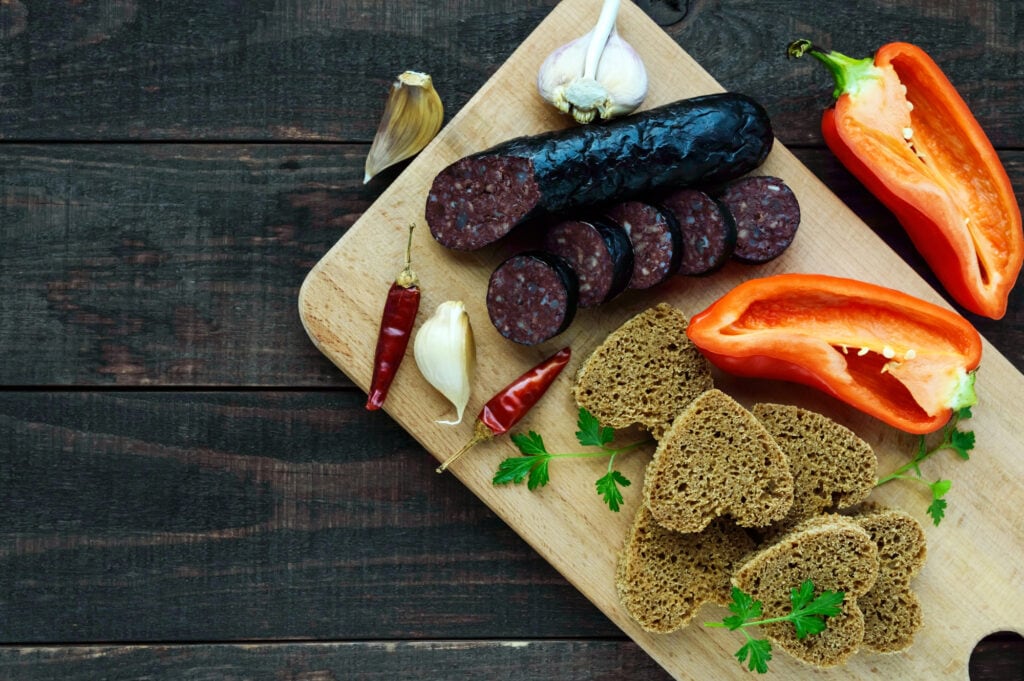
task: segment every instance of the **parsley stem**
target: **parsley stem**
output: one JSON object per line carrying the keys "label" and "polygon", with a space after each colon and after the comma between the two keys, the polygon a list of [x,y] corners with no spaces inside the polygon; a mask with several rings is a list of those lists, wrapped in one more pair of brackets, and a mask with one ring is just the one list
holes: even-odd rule
{"label": "parsley stem", "polygon": [[601,446],[598,451],[561,453],[549,454],[547,456],[553,459],[558,458],[584,458],[605,457],[610,456],[612,460],[619,454],[625,453],[644,445],[649,444],[653,440],[647,439],[617,448],[605,446]]}
{"label": "parsley stem", "polygon": [[895,473],[895,472],[885,477],[884,480],[880,480],[878,484],[882,484],[883,481],[887,481],[897,479],[916,481],[922,484],[930,487],[932,485],[924,479],[918,476],[907,475],[905,473]]}

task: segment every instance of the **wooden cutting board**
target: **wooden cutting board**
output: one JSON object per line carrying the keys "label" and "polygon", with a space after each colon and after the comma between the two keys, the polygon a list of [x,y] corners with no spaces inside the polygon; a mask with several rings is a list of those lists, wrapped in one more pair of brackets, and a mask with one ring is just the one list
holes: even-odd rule
{"label": "wooden cutting board", "polygon": [[[548,52],[592,26],[601,4],[595,0],[564,0],[311,271],[299,294],[301,321],[316,346],[360,387],[367,389],[383,299],[402,263],[408,222],[417,222],[412,258],[424,292],[419,324],[444,300],[463,299],[473,322],[478,349],[478,369],[465,423],[454,427],[435,423],[452,415],[446,402],[421,379],[410,353],[387,400],[386,411],[438,459],[445,459],[472,435],[472,417],[490,396],[527,368],[566,345],[573,347],[573,362],[520,426],[541,433],[551,451],[575,451],[576,410],[569,391],[575,369],[610,330],[657,301],[668,301],[692,316],[744,279],[785,271],[819,272],[877,282],[944,305],[941,298],[783,146],[777,143],[760,173],[781,176],[792,187],[802,206],[803,219],[795,244],[779,259],[759,268],[731,264],[707,279],[677,278],[656,290],[628,293],[601,309],[581,311],[569,331],[539,347],[523,348],[501,338],[489,323],[484,300],[487,277],[505,255],[500,245],[474,254],[449,252],[433,242],[423,216],[426,193],[435,174],[452,161],[515,136],[568,126],[568,121],[540,101],[533,88],[537,69]],[[877,489],[872,498],[903,508],[922,521],[929,539],[929,560],[914,584],[923,605],[925,625],[907,653],[888,656],[860,653],[843,668],[819,673],[820,678],[967,678],[967,661],[976,641],[996,630],[1024,631],[1024,540],[1024,455],[1019,411],[1024,392],[1024,377],[987,342],[977,384],[980,401],[968,426],[978,434],[972,459],[964,463],[947,451],[924,464],[925,477],[954,479],[946,520],[936,528],[927,519],[928,491],[923,485],[900,481]],[[687,629],[667,636],[644,633],[618,604],[613,578],[616,556],[640,499],[642,475],[651,450],[622,458],[618,466],[635,484],[626,489],[624,511],[613,514],[594,492],[594,481],[604,472],[605,461],[576,460],[552,463],[550,485],[530,493],[525,486],[495,487],[489,482],[500,460],[518,453],[507,437],[480,445],[450,470],[620,627],[677,678],[750,678],[732,655],[743,641],[738,633],[703,628],[701,622],[722,619],[725,609],[706,605]],[[618,22],[620,34],[639,50],[648,68],[651,86],[645,108],[723,88],[637,7],[624,1]],[[741,380],[716,373],[717,385],[745,404],[768,399],[820,410],[851,428],[875,447],[882,474],[905,462],[915,446],[914,440],[813,391],[779,382]],[[778,650],[770,666],[777,679],[808,669]]]}

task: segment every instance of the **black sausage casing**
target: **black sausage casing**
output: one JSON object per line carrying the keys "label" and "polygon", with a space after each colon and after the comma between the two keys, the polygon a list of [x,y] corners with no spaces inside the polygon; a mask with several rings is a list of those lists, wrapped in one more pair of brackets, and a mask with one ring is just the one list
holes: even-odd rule
{"label": "black sausage casing", "polygon": [[657,189],[698,184],[716,184],[730,181],[760,166],[771,150],[774,138],[769,118],[761,104],[739,93],[720,93],[682,100],[601,125],[578,126],[534,136],[516,138],[452,163],[435,177],[426,200],[425,215],[433,237],[441,244],[454,250],[474,250],[495,242],[530,217],[630,198]]}

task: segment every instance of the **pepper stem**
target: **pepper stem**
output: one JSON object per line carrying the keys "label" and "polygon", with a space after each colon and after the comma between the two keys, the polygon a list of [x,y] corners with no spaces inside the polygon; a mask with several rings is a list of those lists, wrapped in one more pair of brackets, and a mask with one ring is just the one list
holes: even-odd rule
{"label": "pepper stem", "polygon": [[476,445],[489,439],[495,435],[492,430],[482,421],[478,420],[476,423],[474,433],[471,439],[457,452],[436,468],[436,473],[441,474],[454,462],[464,454]]}
{"label": "pepper stem", "polygon": [[790,43],[787,48],[787,56],[791,58],[800,58],[808,53],[823,63],[828,69],[834,78],[836,85],[833,91],[833,96],[836,100],[843,94],[856,91],[864,79],[877,77],[877,69],[874,65],[873,58],[854,59],[843,54],[818,47],[812,41],[805,39],[799,39]]}
{"label": "pepper stem", "polygon": [[416,223],[410,223],[408,235],[404,268],[400,273],[396,279],[396,283],[403,288],[411,288],[417,284],[417,279],[415,274],[411,268],[411,254],[413,231]]}
{"label": "pepper stem", "polygon": [[957,411],[966,407],[970,407],[977,403],[977,395],[975,389],[976,371],[962,373],[959,377],[959,381],[956,390],[951,399],[949,406],[953,411]]}

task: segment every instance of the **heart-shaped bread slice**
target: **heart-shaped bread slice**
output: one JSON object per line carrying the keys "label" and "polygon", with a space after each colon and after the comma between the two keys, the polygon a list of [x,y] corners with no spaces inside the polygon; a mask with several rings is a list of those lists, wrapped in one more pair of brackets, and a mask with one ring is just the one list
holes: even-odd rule
{"label": "heart-shaped bread slice", "polygon": [[687,624],[705,602],[728,604],[731,592],[730,578],[737,564],[755,548],[755,543],[745,531],[724,519],[717,520],[699,533],[680,533],[659,526],[647,508],[640,505],[618,558],[616,585],[621,603],[644,630],[656,633],[666,633],[680,629]]}
{"label": "heart-shaped bread slice", "polygon": [[659,439],[680,411],[693,399],[713,386],[709,363],[686,335],[688,320],[681,311],[665,303],[659,304],[635,316],[611,333],[581,366],[577,373],[573,391],[577,405],[587,409],[604,425],[619,429],[638,424]]}
{"label": "heart-shaped bread slice", "polygon": [[762,527],[785,517],[793,503],[793,478],[787,457],[762,424],[752,413],[722,391],[712,388],[696,398],[677,417],[658,445],[646,474],[643,494],[645,503],[659,524],[680,532],[699,532],[718,516],[729,516],[741,527]]}
{"label": "heart-shaped bread slice", "polygon": [[835,666],[844,662],[859,649],[865,633],[865,618],[858,605],[858,599],[869,591],[876,582],[879,570],[878,549],[870,534],[852,519],[836,515],[815,517],[802,523],[770,545],[754,554],[733,574],[733,584],[763,604],[763,618],[786,616],[792,611],[791,592],[807,580],[813,581],[815,595],[828,591],[845,593],[841,614],[826,619],[826,627],[822,632],[799,639],[791,622],[780,622],[762,625],[763,633],[781,648],[802,662],[821,667]]}
{"label": "heart-shaped bread slice", "polygon": [[773,530],[782,531],[816,515],[851,507],[865,500],[874,488],[877,474],[877,459],[870,445],[852,431],[822,414],[795,406],[769,403],[757,403],[750,409],[762,423],[789,458],[794,480],[794,501],[789,513]]}
{"label": "heart-shaped bread slice", "polygon": [[910,646],[923,621],[920,603],[910,584],[925,563],[927,550],[924,531],[919,522],[907,513],[892,509],[874,508],[852,517],[854,521],[868,532],[878,549],[879,563],[879,575],[873,587],[857,600],[865,619],[864,648],[879,653],[901,652]]}

